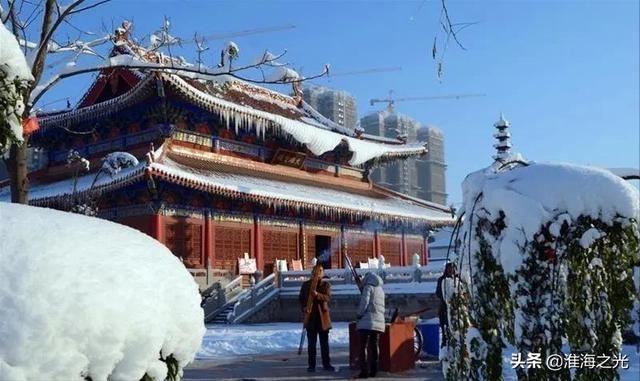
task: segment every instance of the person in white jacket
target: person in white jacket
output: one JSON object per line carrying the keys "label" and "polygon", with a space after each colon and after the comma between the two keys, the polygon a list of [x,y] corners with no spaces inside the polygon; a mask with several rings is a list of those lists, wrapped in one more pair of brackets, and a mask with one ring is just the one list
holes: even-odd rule
{"label": "person in white jacket", "polygon": [[385,305],[385,295],[382,287],[383,283],[382,279],[373,272],[368,272],[364,278],[362,294],[360,300],[358,310],[358,318],[356,326],[359,334],[360,348],[359,362],[361,371],[357,378],[362,378],[375,377],[378,369],[378,360],[379,354],[378,345],[379,335],[385,331],[385,321],[384,317]]}

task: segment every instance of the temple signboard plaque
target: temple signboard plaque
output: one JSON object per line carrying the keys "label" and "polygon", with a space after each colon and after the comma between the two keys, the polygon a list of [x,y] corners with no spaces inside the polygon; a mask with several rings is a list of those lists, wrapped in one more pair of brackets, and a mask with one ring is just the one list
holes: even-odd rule
{"label": "temple signboard plaque", "polygon": [[297,168],[302,168],[306,155],[301,153],[286,150],[282,149],[278,149],[271,160],[272,164],[280,164],[289,166]]}

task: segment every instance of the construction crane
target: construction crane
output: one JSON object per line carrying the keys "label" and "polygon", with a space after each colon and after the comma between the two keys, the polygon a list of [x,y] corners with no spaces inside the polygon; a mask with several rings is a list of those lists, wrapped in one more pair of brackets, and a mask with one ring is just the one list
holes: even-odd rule
{"label": "construction crane", "polygon": [[482,97],[487,95],[485,94],[476,93],[466,94],[458,94],[438,96],[419,96],[415,97],[393,98],[393,90],[390,90],[388,98],[380,99],[371,99],[370,102],[371,107],[377,103],[387,103],[387,109],[390,113],[394,112],[393,106],[397,102],[427,100],[454,99],[457,99],[473,97]]}
{"label": "construction crane", "polygon": [[[360,68],[342,71],[335,71],[331,70],[326,76],[323,76],[312,81],[308,81],[307,83],[314,86],[322,86],[317,81],[324,80],[330,83],[334,77],[346,77],[354,75],[363,75],[377,73],[392,72],[401,71],[403,67],[395,66],[388,67],[379,67],[359,69]],[[298,72],[303,78],[303,68],[301,66],[298,70]]]}
{"label": "construction crane", "polygon": [[[221,33],[203,36],[198,36],[196,42],[196,38],[189,39],[180,37],[175,37],[167,34],[165,37],[162,37],[162,44],[166,46],[173,46],[177,45],[181,46],[193,44],[198,44],[210,41],[243,37],[261,34],[295,29],[297,27],[292,24],[284,24],[286,25],[281,25],[242,30],[225,33]],[[155,33],[162,33],[162,30]],[[150,38],[154,36],[153,32]]]}
{"label": "construction crane", "polygon": [[[259,34],[288,30],[297,28],[292,24],[285,24],[287,25],[272,26],[259,28],[249,29],[226,33],[222,33],[209,35],[201,37],[206,41],[219,40],[223,39],[232,38],[242,37]],[[191,40],[181,39],[182,45],[194,43],[195,41]]]}
{"label": "construction crane", "polygon": [[337,72],[330,72],[326,79],[330,79],[331,77],[346,76],[353,75],[366,74],[384,72],[390,72],[401,71],[403,67],[399,67],[387,67],[371,68],[354,70]]}

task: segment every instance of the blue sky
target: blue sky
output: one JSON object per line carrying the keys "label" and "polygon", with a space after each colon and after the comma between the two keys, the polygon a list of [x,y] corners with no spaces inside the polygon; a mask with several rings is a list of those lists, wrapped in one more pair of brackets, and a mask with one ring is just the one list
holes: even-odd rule
{"label": "blue sky", "polygon": [[[449,12],[454,22],[479,22],[459,35],[466,51],[450,44],[444,59],[444,77],[439,82],[431,52],[434,35],[441,41],[444,36],[439,28],[439,1],[228,1],[115,0],[77,18],[79,26],[99,31],[101,25],[119,24],[123,18],[133,20],[137,36],[159,29],[165,15],[171,19],[173,35],[190,38],[194,32],[206,35],[279,25],[294,24],[296,29],[233,39],[240,46],[242,59],[250,60],[267,49],[273,52],[288,49],[287,61],[308,75],[321,69],[324,63],[330,63],[334,72],[380,67],[401,66],[403,71],[338,77],[316,83],[347,90],[357,98],[360,116],[378,109],[369,105],[369,98],[384,97],[391,88],[397,97],[441,95],[464,93],[487,93],[486,97],[464,99],[397,103],[396,109],[424,123],[437,126],[444,131],[447,163],[447,190],[453,203],[461,202],[460,184],[466,174],[491,163],[493,125],[502,111],[511,122],[514,148],[529,159],[539,161],[561,161],[610,167],[640,167],[639,104],[639,1],[449,1]],[[47,96],[48,101],[80,92],[89,85],[90,77],[63,82]],[[226,40],[210,41],[210,63]],[[193,57],[188,48],[183,55]]]}

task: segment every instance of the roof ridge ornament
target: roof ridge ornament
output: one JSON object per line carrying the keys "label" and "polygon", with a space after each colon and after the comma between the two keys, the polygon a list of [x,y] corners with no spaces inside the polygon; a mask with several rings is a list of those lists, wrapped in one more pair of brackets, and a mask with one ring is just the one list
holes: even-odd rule
{"label": "roof ridge ornament", "polygon": [[146,155],[147,159],[149,163],[154,163],[156,158],[155,157],[155,150],[153,142],[151,142],[149,148],[149,150]]}
{"label": "roof ridge ornament", "polygon": [[301,108],[304,97],[304,91],[300,81],[293,81],[292,83],[293,99],[296,105],[297,106]]}

